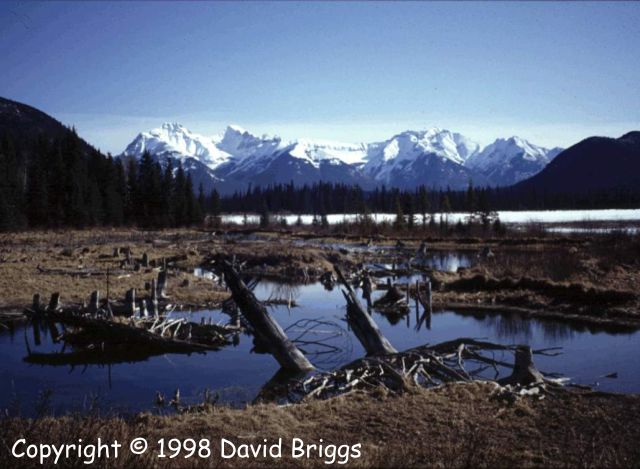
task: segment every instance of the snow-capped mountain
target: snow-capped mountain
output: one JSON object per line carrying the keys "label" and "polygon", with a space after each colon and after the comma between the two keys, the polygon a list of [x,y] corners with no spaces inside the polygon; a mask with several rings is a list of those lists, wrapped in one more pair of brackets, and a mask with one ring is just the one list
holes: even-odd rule
{"label": "snow-capped mountain", "polygon": [[548,149],[532,144],[524,139],[515,136],[507,139],[499,139],[482,150],[470,156],[465,163],[467,167],[475,172],[484,176],[489,184],[493,186],[509,186],[534,175],[539,172],[563,150],[559,148]]}
{"label": "snow-capped mountain", "polygon": [[123,153],[126,156],[132,156],[139,157],[146,151],[157,157],[170,157],[183,160],[189,158],[196,159],[211,169],[213,169],[230,158],[230,154],[218,148],[217,143],[212,137],[207,137],[192,132],[178,123],[165,123],[160,127],[147,132],[140,133],[127,147]]}
{"label": "snow-capped mountain", "polygon": [[165,124],[157,129],[141,133],[127,147],[121,156],[140,158],[146,150],[163,163],[169,158],[183,165],[194,181],[195,188],[201,183],[207,191],[214,187],[225,194],[251,186],[279,183],[309,184],[320,181],[361,185],[364,189],[384,184],[391,187],[412,188],[423,184],[430,187],[460,189],[466,187],[471,179],[475,185],[505,185],[514,183],[539,171],[559,150],[547,150],[515,137],[507,140],[500,139],[482,150],[479,145],[458,133],[436,128],[419,131],[405,131],[383,142],[354,144],[325,141],[296,140],[286,141],[277,136],[257,136],[237,126],[229,125],[221,135],[209,137],[194,133],[179,124]]}
{"label": "snow-capped mountain", "polygon": [[459,134],[436,128],[423,131],[407,131],[399,134],[384,142],[370,144],[367,150],[366,163],[363,168],[364,173],[379,183],[403,188],[414,187],[421,184],[425,184],[432,187],[453,187],[466,186],[473,176],[464,166],[466,159],[478,151],[479,145],[465,138]]}

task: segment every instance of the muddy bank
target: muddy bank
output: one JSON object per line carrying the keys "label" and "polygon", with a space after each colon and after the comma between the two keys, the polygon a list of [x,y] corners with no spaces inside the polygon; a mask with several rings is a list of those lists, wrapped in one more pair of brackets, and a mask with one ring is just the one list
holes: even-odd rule
{"label": "muddy bank", "polygon": [[[229,295],[214,279],[193,275],[197,267],[208,267],[211,259],[220,254],[236,259],[245,274],[287,282],[304,282],[316,280],[336,264],[348,273],[375,262],[400,264],[414,261],[423,241],[429,254],[464,251],[474,266],[445,274],[431,269],[421,270],[434,281],[434,305],[439,308],[460,305],[463,309],[475,306],[505,312],[512,308],[534,314],[629,326],[640,326],[639,303],[636,291],[640,278],[640,242],[633,236],[523,236],[488,238],[421,238],[418,231],[401,233],[396,236],[323,235],[308,230],[263,231],[246,229],[223,231],[176,230],[154,231],[122,230],[99,230],[25,233],[0,236],[0,308],[19,311],[31,302],[32,295],[37,291],[46,297],[56,290],[70,303],[82,303],[93,289],[106,292],[108,269],[110,296],[120,299],[130,287],[143,292],[157,272],[157,265],[167,259],[172,260],[168,269],[169,290],[172,302],[184,308],[217,308]],[[132,264],[123,267],[124,254],[114,255],[117,249],[131,251]],[[150,264],[136,268],[146,254]]]}
{"label": "muddy bank", "polygon": [[6,447],[21,436],[32,443],[64,443],[77,440],[92,441],[98,436],[106,440],[129,441],[142,435],[152,443],[161,438],[209,438],[215,457],[209,460],[187,459],[157,459],[155,453],[135,457],[125,450],[116,461],[103,462],[105,467],[212,467],[273,466],[273,459],[219,459],[220,438],[225,438],[238,444],[255,443],[283,438],[283,458],[278,463],[300,467],[326,467],[325,458],[316,454],[310,459],[293,459],[289,456],[292,438],[300,438],[310,444],[354,445],[360,443],[361,458],[349,460],[349,467],[630,467],[640,464],[640,452],[636,443],[640,435],[640,397],[597,393],[560,391],[545,395],[544,399],[533,397],[521,398],[514,402],[500,399],[493,384],[474,383],[447,385],[433,390],[417,390],[398,396],[389,396],[381,389],[372,394],[354,394],[325,401],[315,401],[292,406],[258,405],[239,410],[209,406],[197,413],[162,417],[143,414],[131,419],[91,417],[44,418],[40,420],[5,419],[0,427],[0,439],[3,443],[0,460],[13,467],[34,467],[23,460],[11,460]]}
{"label": "muddy bank", "polygon": [[516,278],[510,277],[498,279],[487,275],[469,273],[463,276],[458,275],[445,277],[440,275],[440,280],[436,282],[437,289],[434,295],[434,307],[442,309],[469,310],[483,310],[506,314],[516,313],[529,317],[551,318],[574,322],[612,327],[619,326],[620,330],[640,328],[640,315],[638,315],[638,295],[631,291],[598,288],[578,283],[561,283],[527,277]]}

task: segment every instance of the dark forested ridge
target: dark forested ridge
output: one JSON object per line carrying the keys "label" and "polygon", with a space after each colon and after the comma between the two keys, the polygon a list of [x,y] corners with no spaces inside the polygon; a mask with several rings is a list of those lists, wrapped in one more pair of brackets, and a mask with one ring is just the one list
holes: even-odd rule
{"label": "dark forested ridge", "polygon": [[123,161],[101,153],[79,137],[76,132],[34,108],[0,98],[0,230],[11,230],[38,227],[84,227],[98,225],[179,226],[201,221],[204,196],[197,200],[191,181],[181,168],[162,168],[146,154],[140,161]]}
{"label": "dark forested ridge", "polygon": [[640,131],[632,131],[616,139],[603,137],[590,137],[568,148],[562,152],[538,174],[516,185],[517,189],[526,192],[533,191],[560,194],[570,194],[589,195],[621,192],[640,192]]}

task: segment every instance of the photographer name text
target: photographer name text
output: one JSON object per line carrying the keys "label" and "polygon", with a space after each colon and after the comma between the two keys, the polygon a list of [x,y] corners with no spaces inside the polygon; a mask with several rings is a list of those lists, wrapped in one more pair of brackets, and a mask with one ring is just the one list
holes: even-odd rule
{"label": "photographer name text", "polygon": [[308,443],[299,438],[293,438],[286,449],[282,437],[275,440],[264,439],[260,442],[245,443],[224,438],[213,440],[205,438],[161,438],[157,440],[139,437],[126,442],[117,441],[105,442],[101,438],[86,442],[81,439],[74,443],[55,444],[39,443],[32,443],[23,438],[16,440],[11,448],[11,453],[14,458],[35,460],[41,464],[57,464],[74,460],[90,465],[100,460],[119,459],[126,451],[136,456],[149,455],[157,458],[208,459],[212,458],[227,459],[281,459],[287,455],[293,459],[320,459],[326,464],[346,464],[350,461],[361,457],[361,444],[328,444],[321,439],[313,443]]}

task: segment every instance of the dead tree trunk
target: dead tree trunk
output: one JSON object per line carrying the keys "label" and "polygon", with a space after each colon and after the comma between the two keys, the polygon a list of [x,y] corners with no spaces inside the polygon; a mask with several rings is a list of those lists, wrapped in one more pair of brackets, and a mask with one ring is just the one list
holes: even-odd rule
{"label": "dead tree trunk", "polygon": [[139,308],[141,318],[145,318],[148,317],[148,313],[146,303],[147,302],[143,299],[141,299],[140,302],[140,310]]}
{"label": "dead tree trunk", "polygon": [[167,298],[166,294],[166,290],[167,274],[166,267],[165,267],[159,272],[158,276],[156,288],[157,288],[157,295],[158,297],[163,299]]}
{"label": "dead tree trunk", "polygon": [[256,298],[240,278],[238,274],[226,260],[216,262],[224,277],[227,285],[231,291],[234,301],[252,327],[258,341],[265,346],[283,368],[289,370],[303,372],[313,370],[313,366],[304,355],[287,337],[280,325],[271,317],[266,309]]}
{"label": "dead tree trunk", "polygon": [[126,313],[130,315],[130,316],[134,316],[136,312],[136,292],[135,287],[126,291],[125,298]]}
{"label": "dead tree trunk", "polygon": [[512,374],[510,376],[499,381],[500,384],[505,385],[521,385],[526,386],[531,384],[544,382],[544,377],[536,368],[532,359],[532,351],[530,346],[519,346],[515,352],[515,362]]}
{"label": "dead tree trunk", "polygon": [[99,291],[96,290],[91,293],[90,299],[88,307],[88,312],[94,316],[97,312],[99,308]]}
{"label": "dead tree trunk", "polygon": [[373,319],[364,309],[358,300],[357,296],[346,280],[338,267],[334,266],[338,279],[344,286],[346,290],[342,290],[344,296],[347,302],[347,318],[349,323],[353,329],[354,333],[365,349],[367,355],[382,355],[396,353],[398,352],[382,334]]}
{"label": "dead tree trunk", "polygon": [[153,317],[158,317],[159,313],[158,304],[158,294],[156,286],[156,280],[152,279],[151,285],[150,308],[149,308]]}
{"label": "dead tree trunk", "polygon": [[40,300],[40,294],[37,294],[37,293],[33,295],[32,308],[33,311],[36,312],[36,313],[41,311],[42,307]]}
{"label": "dead tree trunk", "polygon": [[59,310],[61,306],[60,301],[60,294],[61,293],[57,292],[51,295],[50,301],[48,306],[47,311],[52,312]]}
{"label": "dead tree trunk", "polygon": [[363,297],[367,303],[367,308],[370,309],[372,305],[372,296],[373,285],[370,277],[368,273],[366,273],[363,279],[362,286],[363,293]]}

